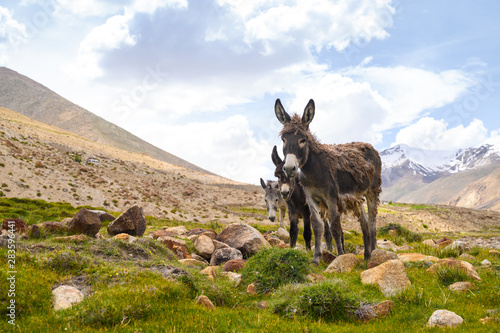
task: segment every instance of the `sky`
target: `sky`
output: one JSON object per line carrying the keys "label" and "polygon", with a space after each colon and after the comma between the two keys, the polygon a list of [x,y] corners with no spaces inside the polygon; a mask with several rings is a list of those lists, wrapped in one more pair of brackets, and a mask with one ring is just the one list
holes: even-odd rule
{"label": "sky", "polygon": [[0,64],[29,77],[76,104],[169,152],[216,174],[245,183],[259,184],[259,178],[274,179],[271,152],[275,144],[281,154],[280,125],[274,114],[274,103],[279,97],[288,112],[301,114],[310,98],[314,99],[317,111],[310,127],[322,143],[369,142],[380,151],[400,143],[422,149],[449,150],[478,146],[487,143],[500,145],[500,23],[500,2],[493,0],[475,1],[445,0],[441,1],[369,0],[143,0],[106,1],[87,0],[3,0],[0,4]]}

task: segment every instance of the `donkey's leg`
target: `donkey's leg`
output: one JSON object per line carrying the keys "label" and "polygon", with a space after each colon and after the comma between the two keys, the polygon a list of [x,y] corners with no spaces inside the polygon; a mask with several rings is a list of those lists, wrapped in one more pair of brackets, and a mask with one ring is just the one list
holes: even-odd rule
{"label": "donkey's leg", "polygon": [[279,223],[281,228],[285,228],[285,222],[284,224],[285,219],[286,209],[284,208],[280,208],[280,219]]}
{"label": "donkey's leg", "polygon": [[324,226],[324,234],[325,240],[327,247],[328,251],[333,251],[332,233],[331,232],[330,223],[327,218],[323,217]]}
{"label": "donkey's leg", "polygon": [[314,265],[318,265],[321,258],[321,252],[322,254],[321,245],[323,236],[324,228],[323,222],[320,216],[319,209],[319,203],[307,194],[306,193],[307,199],[307,204],[308,202],[311,218],[311,223],[314,235],[314,254],[312,262]]}
{"label": "donkey's leg", "polygon": [[296,213],[291,213],[290,209],[289,209],[290,229],[290,248],[294,248],[296,245],[296,241],[297,241],[299,229],[298,226],[299,221],[298,220],[298,214]]}
{"label": "donkey's leg", "polygon": [[371,194],[366,197],[368,212],[368,231],[370,235],[371,245],[371,251],[373,251],[376,247],[376,232],[377,234],[376,225],[376,220],[378,201],[378,194],[369,193]]}
{"label": "donkey's leg", "polygon": [[369,226],[369,222],[364,209],[363,204],[359,205],[359,212],[356,214],[359,214],[359,220],[362,231],[363,236],[364,250],[364,258],[365,260],[369,260],[371,254],[372,248],[372,243],[371,232]]}
{"label": "donkey's leg", "polygon": [[336,245],[337,251],[337,255],[341,255],[344,254],[344,238],[342,228],[340,221],[340,215],[337,209],[337,205],[336,202],[329,207],[330,223],[331,236],[334,238]]}
{"label": "donkey's leg", "polygon": [[311,250],[311,240],[312,236],[311,229],[311,218],[309,210],[307,210],[307,214],[304,214],[303,219],[304,225],[303,236],[305,243],[306,248],[307,250]]}

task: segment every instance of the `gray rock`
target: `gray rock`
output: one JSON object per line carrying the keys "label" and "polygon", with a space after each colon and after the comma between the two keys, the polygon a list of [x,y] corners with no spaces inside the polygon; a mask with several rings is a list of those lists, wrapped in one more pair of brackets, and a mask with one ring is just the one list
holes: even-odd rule
{"label": "gray rock", "polygon": [[146,221],[143,214],[143,209],[136,205],[134,205],[108,225],[107,230],[108,234],[112,236],[122,233],[126,233],[130,235],[135,236],[141,237],[144,233],[146,229]]}
{"label": "gray rock", "polygon": [[102,225],[101,221],[96,213],[94,213],[87,209],[83,208],[74,216],[68,224],[68,234],[83,234],[94,237],[99,231]]}
{"label": "gray rock", "polygon": [[246,258],[257,252],[262,248],[267,247],[272,247],[269,243],[262,235],[259,231],[252,227],[246,224],[240,223],[233,223],[228,226],[218,235],[217,240],[223,242],[236,249],[240,250],[244,257]]}
{"label": "gray rock", "polygon": [[217,266],[222,264],[230,260],[235,259],[243,259],[243,257],[242,253],[238,249],[232,248],[224,248],[216,250],[213,254],[210,261],[210,265],[213,266]]}
{"label": "gray rock", "polygon": [[61,285],[52,291],[54,298],[54,309],[55,311],[66,309],[71,307],[74,303],[78,303],[82,301],[84,297],[83,293],[78,289],[74,287],[66,285]]}
{"label": "gray rock", "polygon": [[459,316],[453,312],[446,310],[436,310],[431,316],[427,322],[427,326],[432,327],[436,326],[443,327],[457,327],[463,323],[463,318]]}

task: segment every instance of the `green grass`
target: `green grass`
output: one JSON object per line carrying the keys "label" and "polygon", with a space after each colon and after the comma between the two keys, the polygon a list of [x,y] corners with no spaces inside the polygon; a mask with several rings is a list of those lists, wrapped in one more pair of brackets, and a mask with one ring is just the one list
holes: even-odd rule
{"label": "green grass", "polygon": [[[424,326],[434,310],[445,309],[455,312],[466,321],[452,332],[497,332],[500,319],[500,311],[491,313],[487,310],[500,309],[500,258],[489,255],[488,250],[476,247],[469,252],[477,259],[473,262],[482,281],[470,281],[478,287],[471,292],[451,292],[446,286],[453,280],[465,278],[458,272],[448,272],[445,279],[438,274],[428,273],[425,263],[405,264],[412,286],[399,295],[390,298],[396,306],[390,316],[363,324],[351,315],[365,304],[374,304],[387,299],[376,286],[361,284],[360,273],[367,268],[364,261],[351,272],[339,274],[323,273],[328,265],[311,266],[312,253],[295,250],[272,250],[250,258],[248,269],[264,272],[274,283],[270,290],[252,297],[246,293],[247,282],[258,282],[257,274],[245,275],[245,282],[237,286],[219,273],[214,282],[199,273],[199,269],[182,266],[168,249],[152,239],[142,238],[131,244],[117,240],[88,238],[84,243],[57,243],[49,236],[39,240],[16,240],[16,329],[7,323],[7,303],[11,300],[5,291],[9,289],[7,270],[8,249],[0,246],[0,331],[8,332],[243,332],[438,332],[443,330]],[[30,209],[30,224],[42,222],[50,216],[56,221],[79,210],[64,203],[47,203],[40,200],[0,199],[0,208],[15,209],[20,216],[28,216],[22,209]],[[87,293],[84,301],[66,310],[55,312],[52,308],[52,288],[65,283],[73,283]],[[154,227],[184,225],[189,229],[200,224],[147,217],[148,223]],[[450,254],[442,250],[421,246],[415,242],[408,242],[418,252],[444,258]],[[155,268],[169,266],[178,267],[187,273],[176,277],[164,277]],[[202,294],[208,296],[216,306],[215,312],[195,304],[195,298]],[[312,284],[303,279],[308,270],[327,278],[323,282]],[[354,244],[362,244],[361,235],[353,232],[347,238]],[[488,316],[496,318],[498,323],[484,325],[478,320]],[[485,259],[491,260],[493,267],[483,267],[478,264]],[[212,227],[221,231],[223,226],[213,222]],[[263,300],[270,305],[266,308],[258,308]],[[7,212],[2,211],[2,217],[16,217]],[[288,280],[288,275],[301,278]]]}

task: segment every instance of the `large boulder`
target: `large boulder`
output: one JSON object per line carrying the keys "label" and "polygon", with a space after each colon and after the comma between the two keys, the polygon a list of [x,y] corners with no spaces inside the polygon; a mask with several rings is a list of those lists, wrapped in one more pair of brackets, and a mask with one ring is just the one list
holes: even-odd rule
{"label": "large boulder", "polygon": [[172,237],[166,236],[162,236],[157,239],[157,241],[162,243],[163,244],[175,254],[178,259],[191,259],[191,256],[187,248],[186,242],[183,240]]}
{"label": "large boulder", "polygon": [[228,261],[234,259],[243,259],[243,256],[240,250],[233,248],[222,248],[217,250],[213,253],[210,261],[210,265],[213,266],[217,266],[223,264]]}
{"label": "large boulder", "polygon": [[108,225],[107,230],[108,234],[112,236],[122,233],[126,233],[133,236],[141,237],[144,233],[146,229],[146,221],[143,214],[143,209],[136,205],[134,205]]}
{"label": "large boulder", "polygon": [[338,273],[349,272],[359,263],[359,259],[354,254],[350,253],[346,254],[344,254],[339,256],[331,262],[325,271],[327,273]]}
{"label": "large boulder", "polygon": [[71,220],[68,225],[68,234],[83,234],[94,237],[99,231],[102,225],[101,221],[98,214],[94,213],[89,210],[82,208]]}
{"label": "large boulder", "polygon": [[387,261],[390,260],[398,259],[398,255],[393,252],[381,249],[376,249],[371,253],[370,260],[367,265],[368,268],[372,268],[378,266],[378,265]]}
{"label": "large boulder", "polygon": [[231,224],[221,231],[217,238],[217,240],[225,243],[232,247],[237,249],[241,251],[242,255],[246,258],[257,252],[261,249],[265,247],[272,247],[269,243],[258,230],[246,224],[240,223]]}
{"label": "large boulder", "polygon": [[403,261],[399,260],[390,260],[375,267],[362,272],[361,275],[361,281],[365,284],[373,284],[377,285],[386,297],[390,297],[399,293],[412,285],[409,279]]}
{"label": "large boulder", "polygon": [[212,240],[209,236],[203,234],[198,237],[194,243],[195,248],[199,255],[207,259],[210,259],[215,249],[215,247]]}

